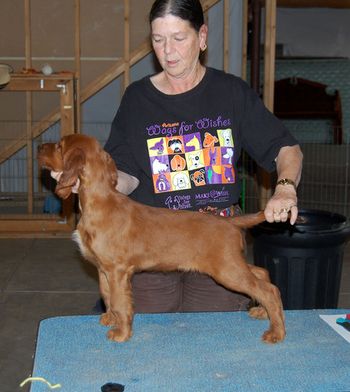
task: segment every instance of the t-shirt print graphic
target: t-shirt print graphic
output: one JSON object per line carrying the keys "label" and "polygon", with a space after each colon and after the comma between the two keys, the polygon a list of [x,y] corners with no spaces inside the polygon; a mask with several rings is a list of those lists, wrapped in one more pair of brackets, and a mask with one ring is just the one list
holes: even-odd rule
{"label": "t-shirt print graphic", "polygon": [[197,132],[184,135],[153,138],[147,140],[148,149],[155,193],[160,193],[192,189],[210,184],[220,184],[235,183],[236,178],[233,166],[234,150],[234,142],[231,128],[227,128],[203,133]]}

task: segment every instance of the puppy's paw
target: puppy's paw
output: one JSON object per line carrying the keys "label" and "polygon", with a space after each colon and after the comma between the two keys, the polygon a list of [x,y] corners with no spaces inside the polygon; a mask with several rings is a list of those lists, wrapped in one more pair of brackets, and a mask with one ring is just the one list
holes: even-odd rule
{"label": "puppy's paw", "polygon": [[248,312],[250,317],[257,319],[268,319],[268,315],[266,309],[261,306],[254,306],[256,307],[251,307]]}
{"label": "puppy's paw", "polygon": [[285,337],[285,331],[283,330],[277,330],[273,329],[275,330],[271,330],[265,331],[265,332],[262,337],[263,342],[270,344],[274,344],[283,341]]}
{"label": "puppy's paw", "polygon": [[110,330],[109,330],[107,334],[108,339],[118,342],[124,342],[130,339],[132,335],[132,331],[130,329],[122,330],[118,328],[114,328]]}
{"label": "puppy's paw", "polygon": [[107,312],[102,314],[99,321],[100,321],[100,325],[101,324],[104,326],[114,326],[116,324],[115,319],[112,313],[111,312]]}

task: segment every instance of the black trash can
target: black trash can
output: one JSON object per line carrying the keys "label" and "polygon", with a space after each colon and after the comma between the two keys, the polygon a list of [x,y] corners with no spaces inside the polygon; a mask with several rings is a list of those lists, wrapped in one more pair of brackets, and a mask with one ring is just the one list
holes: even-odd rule
{"label": "black trash can", "polygon": [[337,308],[342,268],[344,247],[350,236],[350,226],[343,215],[320,210],[305,209],[299,211],[299,220],[293,227],[288,223],[271,223],[265,222],[251,229],[253,240],[254,264],[263,267],[269,271],[271,280],[280,290],[283,303],[285,309],[316,309]]}

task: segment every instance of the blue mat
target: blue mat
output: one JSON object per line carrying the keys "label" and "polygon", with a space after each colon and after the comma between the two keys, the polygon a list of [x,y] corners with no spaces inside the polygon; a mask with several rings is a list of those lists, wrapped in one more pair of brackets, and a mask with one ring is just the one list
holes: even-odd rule
{"label": "blue mat", "polygon": [[[40,322],[33,373],[33,377],[43,377],[52,384],[60,383],[62,388],[54,390],[65,392],[101,392],[101,386],[109,382],[125,385],[125,392],[274,392],[343,392],[350,391],[350,344],[319,317],[319,314],[346,314],[349,310],[313,310],[307,311],[286,311],[287,336],[284,342],[276,345],[268,345],[261,342],[261,336],[269,322],[250,319],[246,312],[222,313],[136,314],[134,322],[134,335],[129,342],[119,344],[107,340],[106,333],[108,329],[98,324],[99,316],[80,316],[49,318]],[[33,381],[30,392],[50,391],[46,384]]]}

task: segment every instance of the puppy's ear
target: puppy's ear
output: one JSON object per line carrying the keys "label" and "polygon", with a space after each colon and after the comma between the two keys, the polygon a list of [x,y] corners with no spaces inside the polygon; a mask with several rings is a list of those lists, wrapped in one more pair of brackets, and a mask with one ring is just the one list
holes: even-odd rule
{"label": "puppy's ear", "polygon": [[76,183],[80,174],[82,171],[85,164],[85,154],[83,150],[79,148],[74,148],[69,150],[64,154],[63,159],[63,172],[57,184],[55,191],[56,194],[63,199],[68,198],[72,192],[72,188]]}

